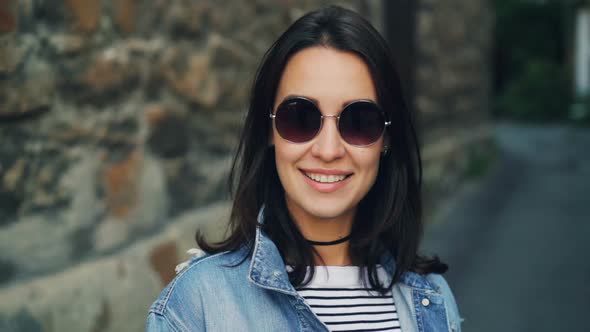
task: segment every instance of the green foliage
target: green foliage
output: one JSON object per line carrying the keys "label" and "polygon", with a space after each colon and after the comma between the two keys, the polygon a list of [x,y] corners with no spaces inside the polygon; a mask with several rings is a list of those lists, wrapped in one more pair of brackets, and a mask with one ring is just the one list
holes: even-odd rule
{"label": "green foliage", "polygon": [[517,77],[526,64],[531,59],[542,59],[561,63],[563,59],[565,39],[565,28],[563,3],[559,1],[543,1],[503,0],[495,0],[496,8],[496,23],[495,30],[496,46],[506,57],[503,70],[507,71],[508,78]]}
{"label": "green foliage", "polygon": [[572,105],[569,110],[569,120],[576,124],[582,125],[586,125],[586,126],[590,125],[590,93],[582,96],[576,99]]}
{"label": "green foliage", "polygon": [[498,106],[500,110],[501,114],[520,120],[536,120],[540,121],[547,120],[565,119],[567,116],[567,106],[569,103],[569,93],[566,76],[562,67],[544,60],[532,60],[527,63],[523,72],[509,83],[504,92],[499,99]]}
{"label": "green foliage", "polygon": [[557,0],[494,0],[494,7],[496,14],[495,36],[496,78],[496,100],[495,109],[498,114],[521,120],[530,120],[537,121],[565,119],[568,117],[568,106],[570,102],[569,78],[565,69],[566,55],[567,14],[572,2]]}

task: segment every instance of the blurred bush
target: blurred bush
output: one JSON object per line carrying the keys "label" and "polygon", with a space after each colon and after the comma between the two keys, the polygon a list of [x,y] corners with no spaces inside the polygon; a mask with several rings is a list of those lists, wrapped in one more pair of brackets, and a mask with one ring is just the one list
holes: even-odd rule
{"label": "blurred bush", "polygon": [[584,125],[590,125],[590,93],[575,99],[571,106],[569,110],[569,120],[570,120],[577,124]]}
{"label": "blurred bush", "polygon": [[568,81],[563,69],[560,65],[543,60],[538,60],[534,59],[527,62],[523,71],[516,77],[509,82],[497,101],[498,106],[504,115],[511,118],[519,120],[544,121],[565,119],[568,114],[568,106],[570,102],[568,85]]}
{"label": "blurred bush", "polygon": [[493,0],[496,17],[494,55],[494,110],[497,115],[525,121],[551,121],[568,119],[571,100],[571,79],[566,67],[567,59],[567,42],[570,31],[569,21],[572,11],[572,2],[553,0],[538,1],[528,0]]}

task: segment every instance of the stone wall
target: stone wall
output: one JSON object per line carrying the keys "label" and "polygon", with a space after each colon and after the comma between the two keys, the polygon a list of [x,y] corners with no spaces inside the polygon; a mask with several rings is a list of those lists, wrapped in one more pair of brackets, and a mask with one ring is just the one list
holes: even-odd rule
{"label": "stone wall", "polygon": [[490,115],[491,77],[491,37],[493,25],[493,15],[489,2],[485,0],[420,0],[417,5],[415,89],[416,94],[414,103],[420,120],[420,133],[423,143],[425,194],[429,214],[435,214],[441,200],[451,195],[464,180],[466,176],[476,176],[481,174],[493,159],[495,154]]}
{"label": "stone wall", "polygon": [[[8,0],[0,3],[0,226],[0,331],[142,331],[148,306],[173,275],[174,265],[187,258],[184,252],[194,245],[193,233],[200,224],[210,236],[220,236],[227,211],[225,180],[246,104],[252,77],[260,58],[273,40],[295,19],[307,11],[331,2],[354,8],[382,27],[382,1],[260,0],[252,1],[176,0]],[[489,140],[487,108],[489,17],[484,0],[423,1],[418,6],[416,105],[421,114],[427,187],[433,198],[452,191],[468,168],[472,152],[486,147]]]}
{"label": "stone wall", "polygon": [[0,283],[59,269],[89,257],[109,253],[159,228],[167,219],[187,210],[225,197],[225,177],[240,125],[254,71],[262,54],[285,27],[305,11],[318,6],[323,1],[309,1],[289,7],[289,1],[139,1],[68,0],[64,1],[14,1],[3,3],[2,15],[11,19],[4,19],[0,60],[0,118],[2,122],[0,160],[2,179],[0,185]]}
{"label": "stone wall", "polygon": [[[0,331],[142,331],[148,306],[162,287],[173,275],[173,267],[190,244],[197,225],[193,224],[171,238],[163,238],[170,228],[177,229],[183,216],[198,214],[195,209],[209,209],[212,203],[226,198],[225,181],[254,72],[262,55],[283,30],[303,13],[329,3],[336,3],[353,8],[366,15],[378,1],[310,1],[118,0],[8,0],[0,2],[0,215]],[[134,248],[143,248],[142,255],[129,254]]]}

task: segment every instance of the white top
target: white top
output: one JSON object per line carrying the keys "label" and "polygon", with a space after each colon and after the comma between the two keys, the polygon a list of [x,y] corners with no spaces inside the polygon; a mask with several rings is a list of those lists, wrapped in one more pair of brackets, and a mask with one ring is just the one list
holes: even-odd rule
{"label": "white top", "polygon": [[[383,295],[376,291],[372,291],[363,285],[359,275],[360,267],[354,266],[320,266],[316,268],[313,280],[304,287],[297,290],[318,317],[332,331],[401,331],[395,304],[391,292]],[[382,267],[378,266],[379,281],[389,282],[390,278]]]}

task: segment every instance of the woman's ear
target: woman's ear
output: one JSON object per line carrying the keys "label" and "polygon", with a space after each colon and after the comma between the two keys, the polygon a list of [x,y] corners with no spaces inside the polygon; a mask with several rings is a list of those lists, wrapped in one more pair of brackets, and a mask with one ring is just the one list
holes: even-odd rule
{"label": "woman's ear", "polygon": [[269,132],[268,143],[268,145],[266,146],[270,147],[274,146],[274,136],[273,129],[272,126]]}
{"label": "woman's ear", "polygon": [[390,145],[389,139],[389,135],[385,131],[383,138],[383,147],[382,145],[381,152],[382,156],[386,156],[391,148]]}

